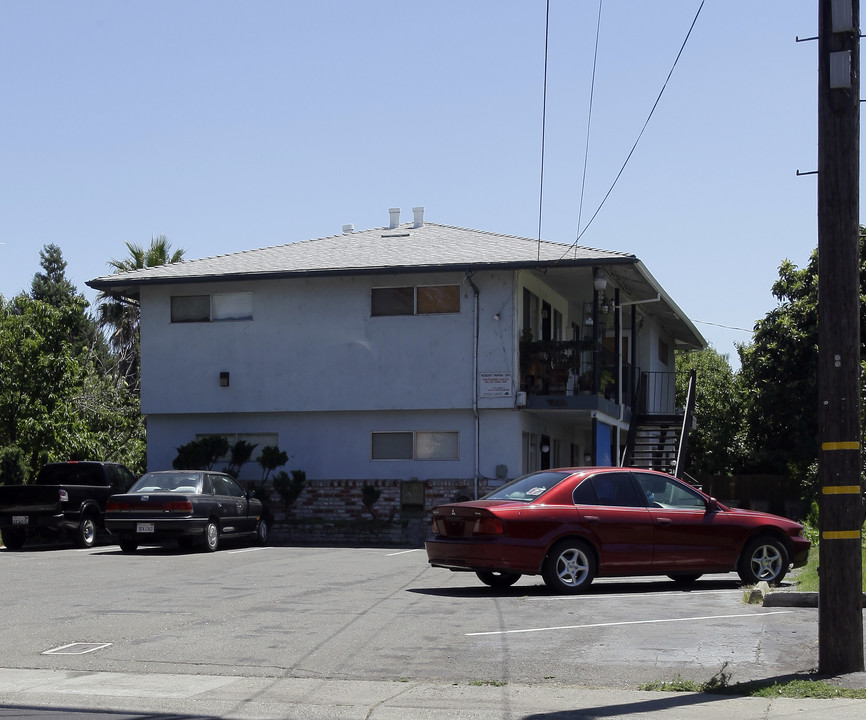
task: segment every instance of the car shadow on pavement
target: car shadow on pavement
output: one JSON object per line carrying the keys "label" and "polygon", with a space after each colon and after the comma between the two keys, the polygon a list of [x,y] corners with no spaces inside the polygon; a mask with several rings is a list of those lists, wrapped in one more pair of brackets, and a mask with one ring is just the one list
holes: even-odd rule
{"label": "car shadow on pavement", "polygon": [[[579,596],[596,596],[656,593],[678,593],[685,594],[724,590],[739,590],[742,586],[738,580],[712,579],[700,580],[686,586],[675,582],[661,579],[628,581],[615,580],[607,582],[602,579],[596,581],[584,592]],[[520,584],[504,588],[494,588],[478,583],[461,587],[435,588],[409,588],[410,592],[435,596],[450,597],[523,596],[548,596],[554,594],[540,581],[535,585]]]}
{"label": "car shadow on pavement", "polygon": [[184,548],[171,544],[165,545],[143,546],[138,547],[134,553],[125,553],[117,546],[106,547],[100,551],[92,553],[94,555],[124,555],[130,557],[139,556],[169,556],[192,555],[204,554],[200,547],[195,546],[187,548]]}

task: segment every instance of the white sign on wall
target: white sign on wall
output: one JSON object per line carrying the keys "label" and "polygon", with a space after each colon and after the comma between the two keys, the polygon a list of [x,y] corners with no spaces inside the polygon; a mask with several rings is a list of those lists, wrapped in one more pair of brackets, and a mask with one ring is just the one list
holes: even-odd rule
{"label": "white sign on wall", "polygon": [[508,397],[512,396],[512,377],[510,373],[506,372],[483,372],[479,374],[480,384],[480,391],[479,393],[481,398],[493,398]]}

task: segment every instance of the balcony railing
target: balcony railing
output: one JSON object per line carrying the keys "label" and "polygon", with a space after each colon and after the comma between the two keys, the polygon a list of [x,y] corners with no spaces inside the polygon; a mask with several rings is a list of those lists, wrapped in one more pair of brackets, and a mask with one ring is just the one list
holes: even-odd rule
{"label": "balcony railing", "polygon": [[[530,395],[566,395],[589,394],[593,392],[594,369],[593,340],[551,341],[520,342],[521,390]],[[614,352],[601,348],[598,355],[598,394],[614,400],[619,398],[617,357]],[[631,405],[631,384],[632,373],[630,364],[622,363],[623,404]]]}
{"label": "balcony railing", "polygon": [[689,373],[665,372],[643,372],[638,387],[638,394],[637,411],[643,415],[681,415],[684,409],[676,406],[676,390],[678,378],[685,388],[689,383]]}

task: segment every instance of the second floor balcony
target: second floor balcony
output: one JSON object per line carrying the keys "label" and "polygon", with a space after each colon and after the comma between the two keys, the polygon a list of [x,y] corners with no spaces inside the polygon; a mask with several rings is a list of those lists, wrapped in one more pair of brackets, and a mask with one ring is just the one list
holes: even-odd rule
{"label": "second floor balcony", "polygon": [[[610,403],[631,406],[633,397],[632,365],[624,362],[608,349],[601,347],[595,349],[591,339],[571,341],[552,341],[520,342],[520,389],[530,398],[544,396],[591,397],[602,397]],[[570,401],[569,407],[576,405]]]}

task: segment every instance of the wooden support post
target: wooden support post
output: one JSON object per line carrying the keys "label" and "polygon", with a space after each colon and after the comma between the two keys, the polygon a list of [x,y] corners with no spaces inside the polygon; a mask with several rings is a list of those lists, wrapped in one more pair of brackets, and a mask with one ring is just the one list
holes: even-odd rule
{"label": "wooden support post", "polygon": [[864,670],[861,549],[862,514],[860,472],[859,191],[859,0],[851,0],[851,16],[846,3],[819,0],[818,165],[819,351],[818,378],[818,407],[820,501],[819,604],[819,673],[833,675]]}

